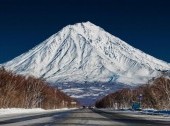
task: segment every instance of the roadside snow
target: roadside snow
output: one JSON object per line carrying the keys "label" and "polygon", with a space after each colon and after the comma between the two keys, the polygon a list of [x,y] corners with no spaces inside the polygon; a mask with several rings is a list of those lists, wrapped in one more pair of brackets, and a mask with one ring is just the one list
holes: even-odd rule
{"label": "roadside snow", "polygon": [[141,118],[148,120],[155,120],[166,121],[170,121],[170,116],[168,115],[163,115],[165,114],[161,115],[157,115],[143,114],[135,114],[131,115],[133,114],[129,115],[132,117],[136,117]]}
{"label": "roadside snow", "polygon": [[[11,114],[15,114],[30,113],[34,113],[47,112],[58,111],[71,110],[69,108],[55,109],[43,110],[45,109],[39,108],[28,109],[20,108],[4,108],[6,109],[2,108],[0,110],[0,117],[2,115]],[[71,108],[74,109],[76,108]]]}
{"label": "roadside snow", "polygon": [[0,109],[0,125],[5,126],[26,126],[42,124],[42,125],[46,126],[56,120],[53,119],[55,119],[62,116],[63,113],[68,113],[68,112],[78,108],[74,108],[68,109],[70,108],[54,109],[46,110],[39,108],[30,109],[18,108],[10,108],[8,109]]}
{"label": "roadside snow", "polygon": [[170,121],[170,114],[167,113],[170,113],[170,111],[165,111],[161,110],[163,111],[158,111],[154,109],[146,109],[143,111],[139,111],[123,110],[124,111],[119,110],[105,109],[98,109],[100,110],[108,112],[119,113],[119,114],[131,117],[140,118],[147,120],[153,120],[166,121]]}

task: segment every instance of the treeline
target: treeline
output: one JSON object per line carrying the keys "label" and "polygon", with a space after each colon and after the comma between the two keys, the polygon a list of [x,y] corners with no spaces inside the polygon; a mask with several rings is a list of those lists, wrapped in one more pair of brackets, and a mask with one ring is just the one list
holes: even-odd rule
{"label": "treeline", "polygon": [[57,89],[49,86],[46,82],[40,79],[37,79],[33,77],[27,77],[20,75],[13,74],[12,72],[7,71],[3,68],[0,68],[0,108],[14,108],[12,107],[21,108],[38,108],[51,109],[67,107],[75,107],[77,106],[76,101]]}
{"label": "treeline", "polygon": [[110,107],[115,109],[130,108],[134,102],[140,102],[142,108],[146,108],[165,109],[170,109],[170,79],[161,77],[154,80],[148,84],[143,85],[133,89],[126,88],[113,93],[106,96],[100,100],[96,102],[95,106],[99,108],[105,108]]}

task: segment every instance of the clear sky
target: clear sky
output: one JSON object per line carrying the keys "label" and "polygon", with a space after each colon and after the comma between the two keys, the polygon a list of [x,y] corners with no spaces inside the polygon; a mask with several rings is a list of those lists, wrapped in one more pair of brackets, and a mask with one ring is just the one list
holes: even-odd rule
{"label": "clear sky", "polygon": [[61,29],[62,28],[67,25],[76,23],[89,21],[101,27],[112,34],[120,38],[136,48],[137,48],[157,58],[170,62],[170,0],[0,0],[0,63],[2,63],[12,59],[17,56],[27,51]]}

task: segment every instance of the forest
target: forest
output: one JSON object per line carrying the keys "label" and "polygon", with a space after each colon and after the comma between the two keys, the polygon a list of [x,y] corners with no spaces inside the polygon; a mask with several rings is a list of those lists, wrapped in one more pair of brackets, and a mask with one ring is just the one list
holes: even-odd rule
{"label": "forest", "polygon": [[55,88],[51,86],[46,82],[44,80],[35,78],[36,77],[28,76],[26,77],[22,75],[18,75],[6,70],[2,67],[1,69],[0,67],[0,108],[34,108],[53,109],[67,107],[67,108],[74,107],[78,106],[78,102],[74,99],[70,97],[56,88]]}
{"label": "forest", "polygon": [[132,89],[133,88],[128,88],[119,90],[104,97],[96,102],[95,106],[99,108],[110,108],[108,107],[115,109],[122,109],[126,108],[131,109],[133,103],[136,102],[140,103],[141,104],[141,108],[147,108],[162,109],[167,110],[165,109],[170,109],[170,79],[165,77],[161,77],[154,79],[146,84],[140,86]]}

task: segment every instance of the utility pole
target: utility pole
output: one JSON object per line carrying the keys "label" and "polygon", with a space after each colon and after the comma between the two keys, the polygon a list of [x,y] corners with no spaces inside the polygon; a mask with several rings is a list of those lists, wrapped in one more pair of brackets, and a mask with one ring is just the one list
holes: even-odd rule
{"label": "utility pole", "polygon": [[139,96],[139,101],[140,107],[141,109],[141,103],[143,95],[141,93]]}

